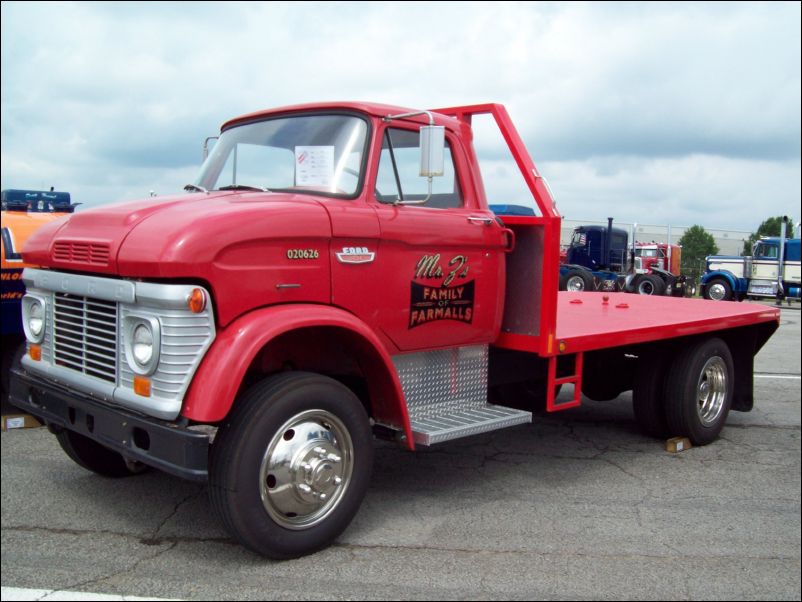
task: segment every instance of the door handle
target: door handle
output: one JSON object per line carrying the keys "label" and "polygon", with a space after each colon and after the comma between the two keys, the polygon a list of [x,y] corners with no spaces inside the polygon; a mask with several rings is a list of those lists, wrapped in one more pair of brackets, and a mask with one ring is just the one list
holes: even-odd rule
{"label": "door handle", "polygon": [[489,226],[494,222],[493,218],[485,216],[468,216],[467,219],[469,222],[473,224]]}

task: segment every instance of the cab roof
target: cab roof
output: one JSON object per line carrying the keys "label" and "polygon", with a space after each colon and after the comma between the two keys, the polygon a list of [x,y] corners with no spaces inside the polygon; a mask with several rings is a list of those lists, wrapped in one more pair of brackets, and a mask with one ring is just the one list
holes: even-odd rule
{"label": "cab roof", "polygon": [[[240,124],[289,113],[304,112],[349,111],[363,113],[375,117],[383,117],[421,111],[429,109],[419,109],[376,103],[349,101],[337,102],[307,103],[274,108],[249,113],[226,121],[221,127],[221,131]],[[460,123],[457,119],[433,112],[434,121],[436,125],[444,126],[452,130],[457,128]],[[428,124],[428,117],[423,115],[406,118],[418,122],[423,125]]]}

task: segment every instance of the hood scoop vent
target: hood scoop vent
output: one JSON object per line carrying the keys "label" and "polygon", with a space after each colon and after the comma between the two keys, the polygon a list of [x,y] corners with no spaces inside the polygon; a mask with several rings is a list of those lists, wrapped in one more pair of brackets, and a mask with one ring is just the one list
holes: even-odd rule
{"label": "hood scoop vent", "polygon": [[70,241],[60,240],[55,243],[53,248],[52,257],[53,261],[63,263],[82,264],[96,266],[108,266],[110,255],[110,244],[106,242]]}

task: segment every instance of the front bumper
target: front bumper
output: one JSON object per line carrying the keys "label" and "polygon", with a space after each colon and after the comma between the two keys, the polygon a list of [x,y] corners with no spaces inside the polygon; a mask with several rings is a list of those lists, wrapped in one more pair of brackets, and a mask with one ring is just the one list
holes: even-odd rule
{"label": "front bumper", "polygon": [[129,458],[186,479],[204,482],[208,480],[208,467],[209,437],[207,433],[191,430],[180,424],[148,417],[117,407],[101,403],[84,395],[37,377],[17,366],[11,370],[9,403],[39,418],[51,427],[68,429],[85,436]]}

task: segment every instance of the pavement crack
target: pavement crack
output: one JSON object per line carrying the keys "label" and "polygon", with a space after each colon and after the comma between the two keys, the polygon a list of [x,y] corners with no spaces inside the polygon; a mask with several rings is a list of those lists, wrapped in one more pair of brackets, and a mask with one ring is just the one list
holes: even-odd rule
{"label": "pavement crack", "polygon": [[198,490],[187,495],[176,503],[171,511],[160,523],[149,537],[143,537],[140,542],[146,545],[159,545],[162,541],[158,535],[170,519],[174,517],[182,506],[191,500],[197,498],[204,491],[205,487],[203,486],[198,486]]}
{"label": "pavement crack", "polygon": [[[154,540],[144,541],[141,534],[121,532],[108,530],[86,530],[63,528],[53,528],[23,525],[3,526],[3,532],[36,533],[59,535],[66,535],[78,537],[96,537],[100,535],[130,539],[145,545],[154,545]],[[196,537],[174,536],[164,536],[160,538],[159,543],[218,543],[238,545],[233,539],[226,537]]]}
{"label": "pavement crack", "polygon": [[143,562],[153,560],[164,554],[173,550],[178,544],[177,540],[152,554],[139,558],[129,567],[115,571],[109,574],[100,576],[78,583],[69,586],[64,589],[79,591],[83,588],[93,589],[103,582],[126,574],[133,573]]}

